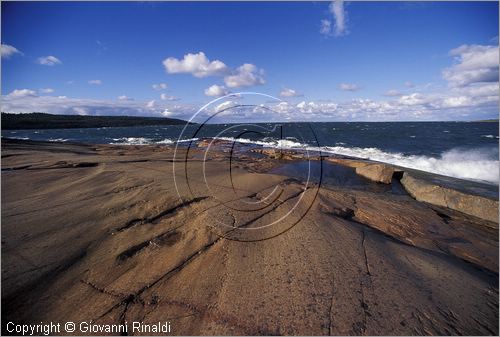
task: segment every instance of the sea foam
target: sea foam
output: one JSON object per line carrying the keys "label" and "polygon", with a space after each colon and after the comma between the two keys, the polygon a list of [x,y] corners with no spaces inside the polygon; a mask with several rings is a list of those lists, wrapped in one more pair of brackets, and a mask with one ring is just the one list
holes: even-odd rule
{"label": "sea foam", "polygon": [[369,148],[338,146],[332,146],[314,147],[301,143],[288,140],[280,140],[258,141],[242,138],[236,139],[229,137],[219,137],[218,139],[243,143],[261,145],[267,147],[287,149],[296,149],[312,151],[316,151],[320,150],[323,152],[377,161],[419,170],[462,179],[485,182],[497,185],[499,184],[499,169],[498,148],[454,149],[444,152],[438,157],[434,157],[419,155],[408,155],[396,152],[387,152],[375,147]]}

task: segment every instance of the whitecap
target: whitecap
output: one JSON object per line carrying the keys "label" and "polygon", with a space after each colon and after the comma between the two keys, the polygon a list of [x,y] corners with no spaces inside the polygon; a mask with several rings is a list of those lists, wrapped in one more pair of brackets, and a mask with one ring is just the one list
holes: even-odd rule
{"label": "whitecap", "polygon": [[51,138],[46,141],[53,142],[66,142],[70,139],[58,138]]}
{"label": "whitecap", "polygon": [[143,137],[122,137],[124,138],[112,139],[116,142],[114,142],[110,144],[121,145],[144,145],[151,144],[151,140]]}
{"label": "whitecap", "polygon": [[462,150],[464,149],[454,149],[444,152],[438,157],[434,157],[414,155],[405,155],[401,153],[385,152],[377,148],[350,148],[338,147],[323,147],[323,151],[332,153],[378,161],[447,176],[470,180],[486,182],[499,185],[499,168],[498,152],[495,152],[496,149],[483,149],[485,148]]}

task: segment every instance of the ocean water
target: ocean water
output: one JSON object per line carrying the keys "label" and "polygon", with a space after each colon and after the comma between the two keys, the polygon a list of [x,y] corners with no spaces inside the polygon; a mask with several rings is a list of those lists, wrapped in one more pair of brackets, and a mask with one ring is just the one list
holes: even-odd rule
{"label": "ocean water", "polygon": [[157,126],[135,127],[78,129],[28,130],[2,130],[2,137],[36,140],[109,144],[127,144],[134,145],[157,144],[186,144],[190,141],[208,137],[213,137],[235,141],[244,144],[253,144],[288,149],[299,149],[320,150],[327,153],[334,153],[385,162],[453,177],[499,185],[499,123],[466,122],[389,122],[385,123],[347,122],[330,122],[326,123],[297,123],[213,124],[181,126]]}

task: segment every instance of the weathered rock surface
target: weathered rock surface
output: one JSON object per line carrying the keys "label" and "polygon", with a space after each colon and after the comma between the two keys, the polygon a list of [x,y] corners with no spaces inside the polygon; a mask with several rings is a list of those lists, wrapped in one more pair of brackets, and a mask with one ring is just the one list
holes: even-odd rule
{"label": "weathered rock surface", "polygon": [[362,191],[338,190],[340,191],[328,191],[328,201],[323,198],[322,211],[328,214],[358,222],[373,228],[410,245],[457,257],[493,271],[498,272],[498,229],[496,224],[484,221],[444,208],[431,206],[418,202],[407,196],[391,196]]}
{"label": "weathered rock surface", "polygon": [[375,163],[360,159],[352,159],[342,158],[330,157],[325,160],[334,163],[353,168],[355,168],[355,172],[359,175],[372,181],[388,184],[391,183],[394,172],[400,172],[401,170],[389,164],[379,163]]}
{"label": "weathered rock surface", "polygon": [[[186,161],[187,172],[170,147],[102,146],[88,147],[62,144],[8,143],[2,142],[2,321],[28,324],[91,321],[96,324],[121,324],[136,321],[152,324],[170,320],[173,335],[498,335],[498,229],[490,222],[449,209],[420,202],[406,195],[360,191],[335,185],[303,190],[299,180],[282,175],[248,172],[247,166],[277,161],[265,157],[250,162],[239,160],[229,181],[227,160],[222,155],[203,163],[203,149],[192,149]],[[272,232],[282,226],[289,229],[265,240],[243,242],[231,234],[235,229],[240,225],[242,235],[257,235],[262,227]],[[184,199],[179,200],[172,172]],[[281,218],[286,219],[274,226],[264,227]],[[189,175],[190,188],[182,179]],[[218,221],[230,225],[223,228]]]}
{"label": "weathered rock surface", "polygon": [[411,196],[418,200],[432,204],[449,208],[493,222],[498,224],[499,220],[499,201],[476,195],[467,194],[450,188],[444,187],[422,179],[415,178],[409,173],[405,172],[401,180],[402,184]]}
{"label": "weathered rock surface", "polygon": [[394,167],[390,165],[382,164],[367,164],[367,165],[356,167],[356,173],[364,177],[373,181],[388,184],[392,183],[392,178],[395,171]]}
{"label": "weathered rock surface", "polygon": [[354,159],[340,158],[332,157],[328,157],[324,160],[326,160],[333,163],[338,164],[349,167],[356,168],[363,167],[370,164],[370,162],[363,160]]}
{"label": "weathered rock surface", "polygon": [[[262,147],[263,148],[256,148],[249,150],[252,152],[262,154],[274,159],[294,160],[299,159],[297,160],[303,159],[307,159],[307,156],[305,154],[290,150],[283,150],[279,149]],[[315,156],[313,156],[309,159],[314,160],[319,159]]]}

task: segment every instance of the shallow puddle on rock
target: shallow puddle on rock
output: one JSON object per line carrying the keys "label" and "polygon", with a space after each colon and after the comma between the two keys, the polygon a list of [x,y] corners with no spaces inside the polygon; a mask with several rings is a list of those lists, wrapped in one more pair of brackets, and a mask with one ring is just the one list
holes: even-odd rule
{"label": "shallow puddle on rock", "polygon": [[[393,179],[392,184],[385,184],[373,182],[356,174],[355,169],[348,167],[323,161],[322,166],[322,175],[321,184],[328,186],[347,187],[355,189],[379,193],[388,193],[400,195],[406,195],[407,193],[397,179]],[[307,182],[308,176],[311,183],[320,183],[321,163],[318,161],[299,161],[283,164],[272,169],[267,173],[289,176]]]}

